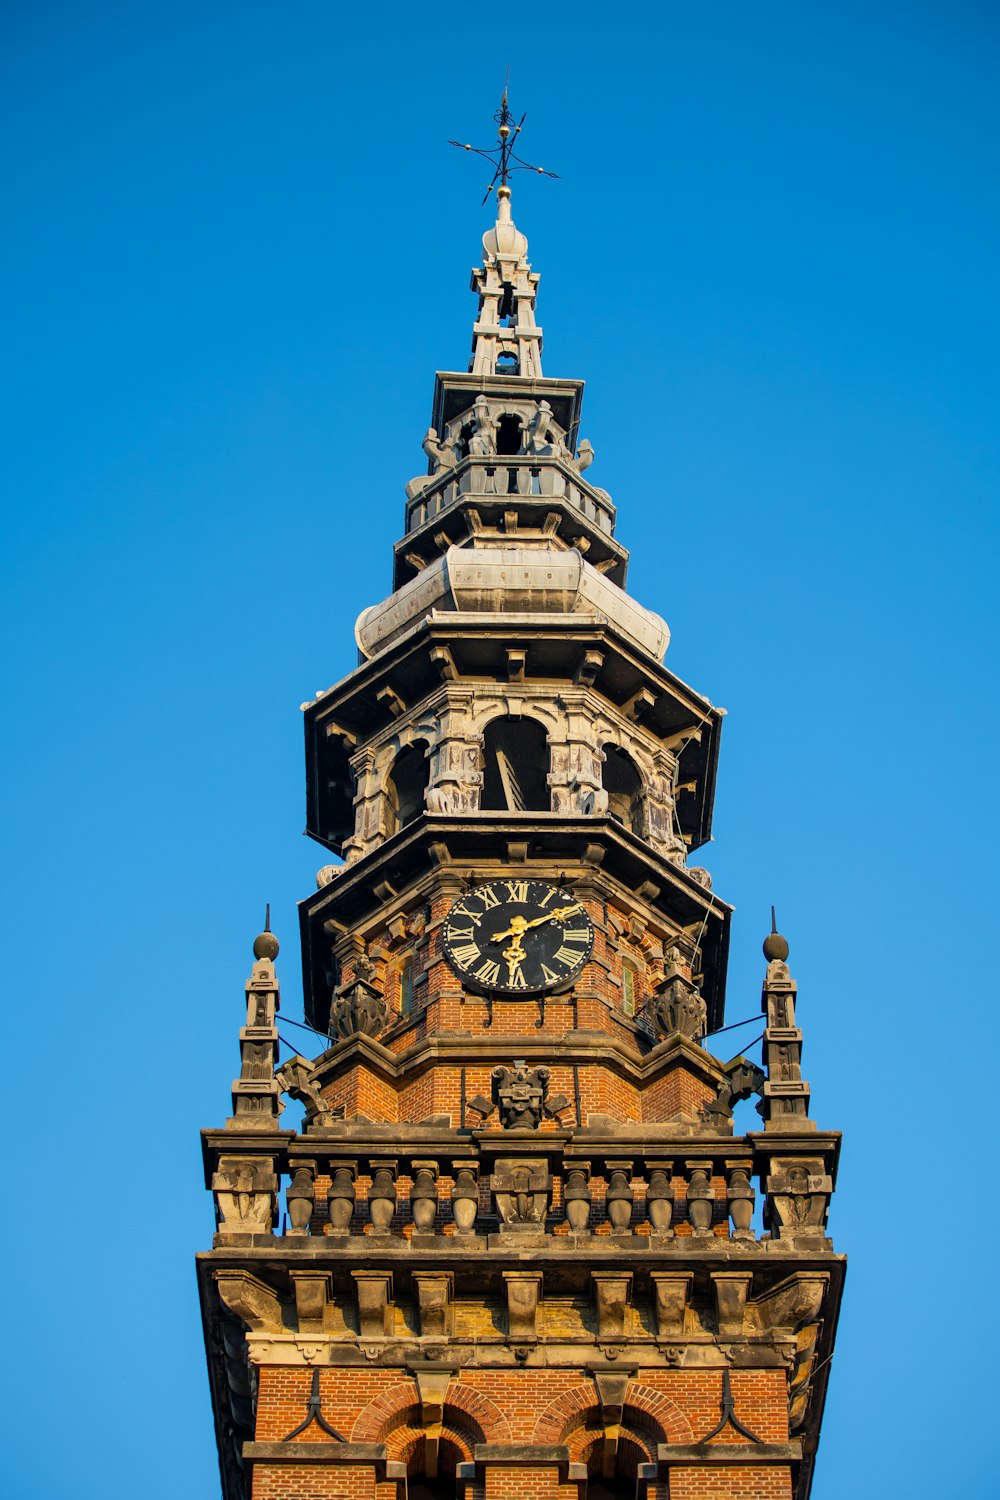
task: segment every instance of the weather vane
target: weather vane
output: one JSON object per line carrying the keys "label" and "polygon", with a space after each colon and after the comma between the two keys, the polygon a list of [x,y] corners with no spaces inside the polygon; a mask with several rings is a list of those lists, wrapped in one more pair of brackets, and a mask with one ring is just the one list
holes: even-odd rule
{"label": "weather vane", "polygon": [[512,130],[512,116],[508,107],[508,93],[509,71],[508,67],[500,108],[494,115],[498,128],[498,146],[490,150],[477,148],[467,143],[451,140],[449,144],[474,153],[489,161],[496,169],[482,201],[486,202],[499,181],[502,188],[506,189],[509,177],[516,171],[524,170],[534,172],[558,180],[558,175],[538,166],[528,163],[514,153],[513,146],[526,120],[526,113]]}

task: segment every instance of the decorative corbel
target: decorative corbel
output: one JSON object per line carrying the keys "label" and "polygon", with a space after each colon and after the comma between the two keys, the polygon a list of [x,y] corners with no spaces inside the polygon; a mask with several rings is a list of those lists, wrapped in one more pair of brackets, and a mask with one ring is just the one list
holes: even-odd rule
{"label": "decorative corbel", "polygon": [[686,1311],[690,1300],[693,1272],[683,1271],[651,1271],[651,1278],[654,1290],[657,1321],[657,1331],[659,1339],[673,1339],[683,1335]]}
{"label": "decorative corbel", "polygon": [[322,1333],[326,1309],[332,1293],[332,1274],[324,1271],[292,1269],[292,1277],[298,1323],[299,1333]]}
{"label": "decorative corbel", "polygon": [[387,1338],[392,1332],[394,1311],[392,1302],[393,1288],[392,1273],[377,1271],[351,1271],[356,1287],[360,1333],[362,1340]]}
{"label": "decorative corbel", "polygon": [[537,1313],[543,1278],[541,1272],[529,1271],[504,1271],[502,1275],[506,1291],[508,1326],[508,1338],[511,1343],[534,1343],[537,1338]]}
{"label": "decorative corbel", "polygon": [[221,1302],[252,1332],[278,1332],[283,1328],[282,1303],[272,1288],[247,1270],[217,1270],[213,1275]]}
{"label": "decorative corbel", "polygon": [[440,1271],[414,1272],[414,1279],[417,1289],[421,1337],[442,1340],[449,1338],[452,1332],[452,1301],[454,1280],[452,1272]]}
{"label": "decorative corbel", "polygon": [[626,1313],[631,1294],[632,1272],[593,1271],[591,1275],[597,1311],[598,1339],[622,1339],[625,1334]]}
{"label": "decorative corbel", "polygon": [[711,1276],[715,1295],[719,1334],[726,1336],[741,1336],[743,1332],[747,1296],[752,1280],[752,1273],[712,1271]]}

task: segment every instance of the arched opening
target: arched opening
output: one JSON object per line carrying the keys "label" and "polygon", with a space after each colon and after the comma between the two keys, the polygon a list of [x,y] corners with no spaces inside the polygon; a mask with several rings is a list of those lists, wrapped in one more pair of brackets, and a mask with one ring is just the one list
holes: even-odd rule
{"label": "arched opening", "polygon": [[643,814],[642,779],[636,766],[627,753],[615,745],[608,744],[603,747],[604,760],[602,772],[602,785],[608,796],[608,814],[638,835],[643,835]]}
{"label": "arched opening", "polygon": [[342,739],[329,738],[323,743],[320,754],[319,810],[322,836],[338,853],[344,839],[354,831],[354,799],[356,792],[356,778],[348,757],[347,747]]}
{"label": "arched opening", "polygon": [[458,456],[460,460],[468,458],[470,449],[470,441],[474,431],[474,426],[472,422],[468,422],[463,425],[460,431],[458,439]]}
{"label": "arched opening", "polygon": [[397,757],[387,778],[387,793],[389,808],[389,833],[394,833],[405,826],[424,811],[426,790],[428,783],[430,767],[427,757],[427,743],[421,740],[401,751]]}
{"label": "arched opening", "polygon": [[519,375],[519,358],[513,353],[502,353],[496,359],[495,371],[496,375]]}
{"label": "arched opening", "polygon": [[546,731],[538,721],[524,717],[501,717],[493,720],[487,725],[484,736],[484,779],[481,806],[484,810],[513,811],[547,811],[551,808],[548,783],[549,753]]}
{"label": "arched opening", "polygon": [[520,418],[512,414],[505,414],[500,417],[497,428],[496,448],[499,456],[512,456],[520,453],[522,446],[522,426]]}

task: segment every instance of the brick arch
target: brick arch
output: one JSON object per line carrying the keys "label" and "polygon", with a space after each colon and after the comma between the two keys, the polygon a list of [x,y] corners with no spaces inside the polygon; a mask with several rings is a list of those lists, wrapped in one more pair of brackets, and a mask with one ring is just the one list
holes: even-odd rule
{"label": "brick arch", "polygon": [[352,1442],[382,1442],[396,1427],[406,1424],[415,1425],[419,1424],[420,1405],[415,1380],[405,1380],[392,1386],[363,1409],[356,1420],[351,1436]]}
{"label": "brick arch", "polygon": [[[680,1407],[673,1401],[651,1387],[631,1381],[627,1389],[622,1422],[641,1431],[645,1430],[657,1442],[693,1442],[694,1438],[689,1422]],[[568,1435],[589,1421],[599,1421],[600,1405],[595,1386],[588,1381],[572,1387],[553,1400],[536,1421],[533,1437],[535,1443],[562,1443]]]}
{"label": "brick arch", "polygon": [[[446,1395],[444,1410],[445,1426],[453,1429],[460,1444],[490,1441],[510,1441],[512,1435],[508,1421],[499,1407],[484,1394],[453,1380]],[[395,1384],[369,1404],[358,1416],[351,1435],[351,1442],[381,1442],[398,1427],[407,1426],[420,1431],[420,1405],[416,1382],[411,1379]]]}
{"label": "brick arch", "polygon": [[465,1423],[477,1442],[498,1442],[509,1441],[513,1438],[507,1418],[497,1404],[484,1394],[467,1385],[452,1381],[447,1393],[445,1403],[446,1420],[450,1412],[461,1412],[466,1419]]}
{"label": "brick arch", "polygon": [[591,1381],[570,1387],[554,1399],[537,1418],[531,1442],[538,1444],[563,1443],[567,1434],[584,1425],[587,1420],[599,1416],[599,1405],[595,1386]]}
{"label": "brick arch", "polygon": [[673,1400],[654,1388],[632,1381],[627,1388],[623,1417],[631,1426],[649,1431],[657,1442],[691,1443],[695,1441],[694,1434],[687,1417],[681,1407]]}

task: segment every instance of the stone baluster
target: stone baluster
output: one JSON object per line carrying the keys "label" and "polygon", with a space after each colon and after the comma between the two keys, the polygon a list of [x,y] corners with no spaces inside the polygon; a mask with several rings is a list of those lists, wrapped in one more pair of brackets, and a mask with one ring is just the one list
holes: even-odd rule
{"label": "stone baluster", "polygon": [[329,1224],[329,1233],[334,1236],[344,1236],[349,1234],[355,1206],[355,1182],[357,1174],[357,1163],[340,1161],[334,1165],[331,1175],[331,1183],[327,1193]]}
{"label": "stone baluster", "polygon": [[672,1236],[673,1231],[671,1227],[674,1207],[674,1195],[671,1183],[673,1161],[651,1161],[646,1164],[649,1175],[646,1197],[647,1213],[653,1235]]}
{"label": "stone baluster", "polygon": [[397,1172],[397,1163],[393,1161],[374,1161],[370,1163],[372,1182],[368,1197],[369,1217],[376,1235],[388,1234],[396,1210],[397,1198],[395,1185]]}
{"label": "stone baluster", "polygon": [[605,1164],[608,1175],[608,1184],[606,1192],[606,1211],[613,1233],[622,1234],[629,1232],[630,1228],[634,1195],[631,1187],[632,1161],[609,1161]]}
{"label": "stone baluster", "polygon": [[712,1173],[712,1162],[701,1159],[684,1162],[688,1174],[687,1197],[687,1211],[694,1235],[698,1236],[711,1234],[712,1230],[714,1195],[711,1181]]}
{"label": "stone baluster", "polygon": [[750,1173],[752,1169],[752,1160],[737,1160],[727,1161],[726,1165],[728,1173],[727,1186],[728,1209],[733,1228],[733,1238],[754,1239],[751,1226],[755,1197],[755,1192],[750,1182]]}
{"label": "stone baluster", "polygon": [[313,1160],[295,1159],[291,1165],[292,1178],[286,1190],[286,1204],[288,1216],[291,1226],[289,1234],[299,1236],[308,1235],[315,1204],[315,1180],[318,1164]]}
{"label": "stone baluster", "polygon": [[413,1178],[410,1194],[411,1214],[415,1235],[433,1235],[438,1205],[438,1163],[434,1161],[416,1161],[412,1163]]}
{"label": "stone baluster", "polygon": [[452,1214],[457,1232],[461,1234],[471,1233],[474,1229],[479,1207],[479,1195],[478,1164],[465,1161],[453,1162],[454,1179],[451,1197]]}
{"label": "stone baluster", "polygon": [[574,1162],[566,1171],[563,1193],[566,1219],[572,1233],[576,1234],[588,1232],[592,1200],[590,1185],[591,1164],[587,1162]]}

